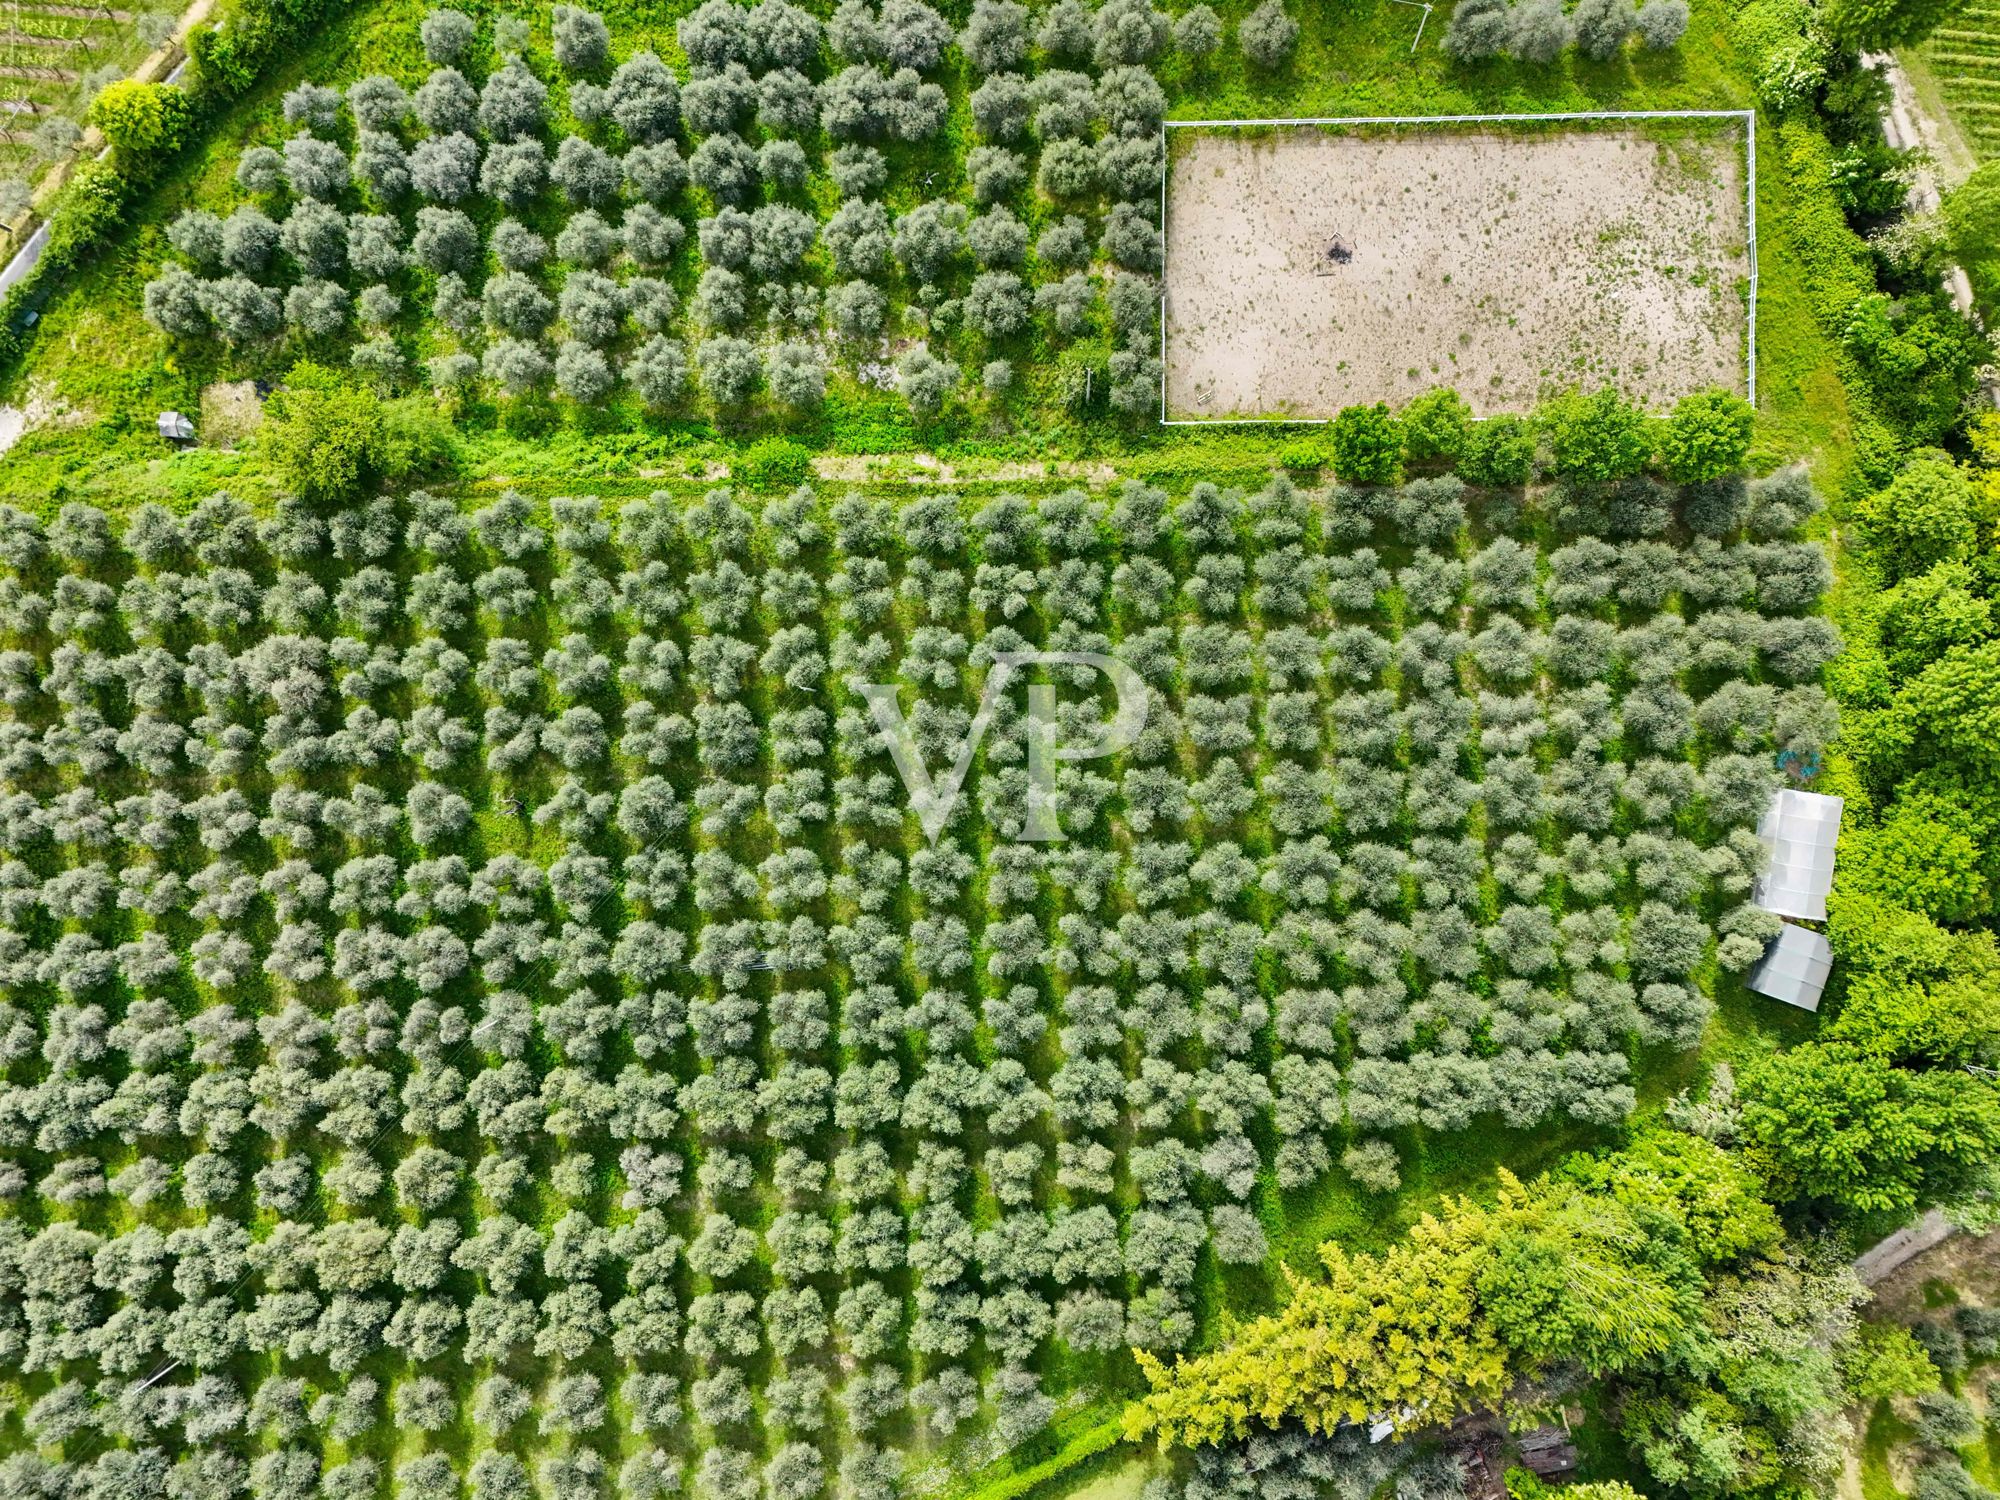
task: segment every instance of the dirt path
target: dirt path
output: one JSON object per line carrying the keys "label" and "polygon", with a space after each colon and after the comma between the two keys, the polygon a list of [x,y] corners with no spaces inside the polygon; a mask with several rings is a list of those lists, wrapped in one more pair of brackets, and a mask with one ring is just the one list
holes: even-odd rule
{"label": "dirt path", "polygon": [[[1863,54],[1864,65],[1881,68],[1892,89],[1891,103],[1883,118],[1883,134],[1889,145],[1897,149],[1914,149],[1927,153],[1930,159],[1918,164],[1907,197],[1912,209],[1925,214],[1938,211],[1942,197],[1934,163],[1942,159],[1939,124],[1926,113],[1903,66],[1892,53]],[[1973,306],[1971,286],[1962,268],[1952,264],[1946,273],[1945,284],[1961,314],[1970,315]]]}
{"label": "dirt path", "polygon": [[1926,58],[1913,49],[1892,56],[1893,72],[1888,75],[1894,96],[1893,107],[1900,112],[1918,143],[1932,154],[1932,173],[1943,188],[1950,189],[1971,173],[1979,161],[1958,120],[1944,104],[1935,75]]}
{"label": "dirt path", "polygon": [[1872,1314],[1907,1321],[1923,1316],[1925,1309],[1924,1286],[1935,1279],[1951,1283],[1971,1301],[1986,1306],[2000,1305],[2000,1229],[1979,1235],[1958,1234],[1904,1261],[1874,1284]]}
{"label": "dirt path", "polygon": [[1931,1210],[1914,1224],[1887,1237],[1856,1258],[1853,1264],[1855,1272],[1865,1285],[1876,1286],[1910,1261],[1930,1251],[1955,1235],[1958,1229],[1939,1211]]}
{"label": "dirt path", "polygon": [[[1889,145],[1898,149],[1917,149],[1928,154],[1918,165],[1907,196],[1913,211],[1932,214],[1940,208],[1941,190],[1936,163],[1957,161],[1961,153],[1948,144],[1949,127],[1928,113],[1901,62],[1891,53],[1862,54],[1864,65],[1881,68],[1892,89],[1891,102],[1883,117],[1883,134]],[[1979,324],[1971,283],[1963,268],[1954,263],[1948,266],[1942,282],[1960,314]],[[1992,405],[2000,408],[2000,379],[1988,381],[1984,389]]]}

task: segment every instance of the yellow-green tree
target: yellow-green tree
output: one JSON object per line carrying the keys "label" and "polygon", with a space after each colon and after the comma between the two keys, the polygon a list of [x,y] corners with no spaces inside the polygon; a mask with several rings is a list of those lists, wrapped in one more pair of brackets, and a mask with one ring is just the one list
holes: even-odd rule
{"label": "yellow-green tree", "polygon": [[1425,1215],[1399,1245],[1382,1255],[1350,1255],[1332,1243],[1320,1247],[1328,1277],[1312,1282],[1291,1275],[1293,1298],[1279,1314],[1255,1320],[1228,1348],[1168,1367],[1142,1351],[1136,1356],[1154,1388],[1126,1412],[1128,1437],[1155,1434],[1163,1446],[1213,1444],[1245,1433],[1253,1421],[1269,1426],[1294,1416],[1315,1432],[1408,1409],[1423,1412],[1426,1421],[1444,1421],[1475,1404],[1496,1402],[1510,1380],[1506,1352],[1479,1305],[1474,1283],[1487,1261],[1497,1218],[1516,1211],[1505,1204],[1491,1211],[1463,1199],[1446,1199],[1436,1215]]}
{"label": "yellow-green tree", "polygon": [[1143,1352],[1137,1356],[1154,1389],[1127,1410],[1129,1436],[1155,1435],[1163,1445],[1216,1443],[1293,1417],[1315,1432],[1374,1419],[1429,1426],[1497,1401],[1519,1373],[1554,1360],[1573,1360],[1596,1372],[1626,1369],[1670,1350],[1699,1315],[1702,1280],[1687,1225],[1674,1211],[1675,1193],[1657,1190],[1658,1202],[1627,1203],[1606,1186],[1550,1178],[1527,1188],[1503,1170],[1494,1208],[1448,1198],[1386,1254],[1350,1254],[1331,1243],[1320,1248],[1328,1276],[1321,1282],[1292,1278],[1293,1298],[1280,1313],[1254,1321],[1228,1348],[1168,1367]]}
{"label": "yellow-green tree", "polygon": [[123,156],[141,158],[175,149],[179,144],[189,116],[187,95],[179,86],[122,79],[107,85],[94,99],[88,119]]}

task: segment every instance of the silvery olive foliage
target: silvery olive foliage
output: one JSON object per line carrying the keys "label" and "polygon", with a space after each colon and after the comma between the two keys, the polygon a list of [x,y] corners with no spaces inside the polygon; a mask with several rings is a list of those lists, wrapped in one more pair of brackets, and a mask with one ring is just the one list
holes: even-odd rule
{"label": "silvery olive foliage", "polygon": [[[1385,490],[1304,491],[1278,476],[1256,490],[1127,484],[1025,496],[660,493],[644,498],[374,496],[327,515],[286,499],[263,515],[220,493],[189,510],[0,512],[0,1190],[0,1354],[30,1392],[10,1477],[122,1493],[135,1464],[172,1476],[172,1494],[375,1492],[374,1450],[394,1451],[401,1492],[663,1494],[682,1481],[746,1496],[896,1492],[900,1423],[1026,1440],[1106,1352],[1189,1347],[1213,1267],[1264,1258],[1258,1194],[1341,1168],[1371,1192],[1395,1187],[1397,1132],[1625,1118],[1637,1045],[1688,1046],[1707,1018],[1706,973],[1745,966],[1769,932],[1744,903],[1761,854],[1752,830],[1781,751],[1813,751],[1830,731],[1828,701],[1790,662],[1822,576],[1782,538],[1604,539],[1549,513],[1544,555],[1491,528],[1480,499],[1447,476]],[[895,685],[912,745],[938,773],[969,731],[1000,651],[1116,652],[1147,687],[1144,728],[1117,756],[1062,762],[1050,792],[1063,840],[1028,842],[1030,741],[1022,702],[1004,696],[941,836],[927,841],[856,682]],[[1058,733],[1088,740],[1108,706],[1092,672],[1047,668]],[[507,334],[588,400],[616,373],[581,333],[550,356]],[[801,343],[751,373],[808,405],[816,354]],[[558,321],[590,329],[609,278],[553,302]],[[663,387],[691,378],[662,345],[643,357]]]}
{"label": "silvery olive foliage", "polygon": [[[434,10],[418,27],[423,61],[404,76],[368,75],[342,89],[306,83],[285,96],[283,136],[245,149],[235,183],[240,203],[185,213],[168,236],[173,258],[144,289],[145,315],[168,336],[250,346],[288,340],[317,359],[346,356],[378,385],[575,403],[629,402],[668,415],[709,404],[733,416],[816,406],[828,385],[902,393],[920,422],[943,418],[963,404],[1006,403],[1015,381],[965,379],[963,372],[1021,366],[1041,340],[1065,354],[1097,333],[1095,378],[1065,369],[1058,392],[1141,418],[1157,403],[1160,135],[1167,97],[1152,71],[1177,43],[1170,17],[1147,0],[1091,11],[1060,5],[1039,21],[1010,0],[982,0],[959,31],[924,0],[847,0],[824,20],[788,0],[707,0],[676,22],[683,64],[629,42],[586,7],[556,6],[542,41],[520,16],[483,24],[456,10]],[[949,118],[950,55],[967,59],[972,122],[961,185],[950,191],[896,148],[937,140]],[[563,305],[575,277],[607,279],[631,307],[611,325],[539,316],[536,304]],[[1026,229],[1037,190],[1059,199],[1065,224],[1103,223],[1089,238],[1057,233],[1030,256]],[[666,321],[637,284],[666,277],[685,305]],[[716,270],[733,275],[741,306],[695,294]],[[814,185],[830,178],[839,194],[830,207]],[[448,274],[463,285],[446,296],[435,280]],[[461,316],[468,294],[487,316]]]}

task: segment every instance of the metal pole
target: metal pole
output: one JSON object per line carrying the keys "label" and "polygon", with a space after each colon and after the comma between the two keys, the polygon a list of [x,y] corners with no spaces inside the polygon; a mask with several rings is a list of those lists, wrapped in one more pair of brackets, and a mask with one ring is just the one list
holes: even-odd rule
{"label": "metal pole", "polygon": [[1757,331],[1757,307],[1759,283],[1757,226],[1757,180],[1756,115],[1754,110],[1746,111],[1748,180],[1747,203],[1749,264],[1749,299],[1747,329],[1746,367],[1747,398],[1753,409],[1757,401],[1756,339]]}

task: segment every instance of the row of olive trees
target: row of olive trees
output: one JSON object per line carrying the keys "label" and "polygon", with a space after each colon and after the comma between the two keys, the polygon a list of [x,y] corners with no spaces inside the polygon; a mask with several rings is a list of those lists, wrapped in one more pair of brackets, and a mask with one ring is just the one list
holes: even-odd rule
{"label": "row of olive trees", "polygon": [[[680,24],[694,76],[685,83],[646,52],[609,68],[607,32],[598,18],[566,9],[557,48],[573,116],[615,128],[622,156],[580,133],[546,147],[551,92],[514,52],[476,89],[461,71],[474,35],[454,12],[434,13],[425,45],[438,66],[414,94],[383,75],[360,79],[344,92],[308,83],[286,95],[285,117],[305,133],[245,152],[237,177],[250,199],[225,218],[194,210],[168,236],[182,260],[145,287],[146,316],[174,337],[261,341],[283,330],[308,341],[353,336],[356,367],[388,381],[406,377],[413,271],[436,277],[427,312],[460,346],[433,358],[426,373],[444,390],[490,381],[509,395],[555,388],[590,405],[627,386],[649,405],[670,405],[697,387],[723,408],[740,408],[761,390],[795,411],[816,407],[826,391],[826,355],[812,335],[828,326],[858,360],[891,320],[889,271],[905,278],[915,315],[936,344],[967,330],[988,346],[983,385],[1002,392],[1014,373],[996,348],[1036,320],[1061,343],[1093,326],[1107,302],[1116,344],[1106,387],[1115,406],[1147,411],[1159,376],[1149,327],[1124,276],[1158,270],[1160,233],[1151,220],[1164,96],[1146,66],[1173,38],[1195,55],[1212,45],[1213,15],[1197,8],[1174,22],[1142,0],[1119,0],[1094,14],[1073,3],[1051,9],[1031,36],[1025,8],[997,2],[979,9],[957,41],[988,75],[971,97],[980,143],[965,162],[980,214],[938,199],[890,222],[879,197],[888,173],[875,139],[917,139],[942,125],[944,95],[919,72],[936,66],[954,33],[920,0],[881,14],[850,5],[827,27],[781,0],[755,6],[705,5]],[[839,145],[826,165],[846,200],[824,229],[836,284],[822,291],[810,264],[820,226],[792,202],[813,166],[797,135],[823,126]],[[1041,143],[1037,189],[1074,210],[1114,199],[1095,248],[1080,214],[1062,216],[1033,244],[1006,199],[1026,184],[1031,144]],[[716,205],[696,227],[704,272],[684,309],[663,277],[685,238],[673,205],[690,184]],[[952,357],[919,346],[896,374],[920,415],[933,415],[960,380]],[[553,245],[511,215],[556,193],[571,212]],[[492,200],[509,210],[484,238],[462,206]],[[824,39],[852,65],[816,84],[810,77]],[[1021,72],[1032,42],[1049,63],[1091,63],[1102,77],[1049,65],[1032,78]],[[569,268],[557,296],[537,281],[552,254]],[[1108,282],[1089,274],[1093,252],[1118,269]],[[767,137],[754,149],[740,133],[754,123]],[[684,160],[677,139],[683,129],[698,142]],[[699,336],[691,358],[682,314]],[[426,133],[408,144],[412,117]]]}
{"label": "row of olive trees", "polygon": [[1566,10],[1563,0],[1460,0],[1439,45],[1452,57],[1466,62],[1504,55],[1530,64],[1550,65],[1572,46],[1594,61],[1605,62],[1621,55],[1635,35],[1647,51],[1666,51],[1678,45],[1688,26],[1689,9],[1684,0],[1649,0],[1635,9],[1633,0],[1578,0],[1574,10]]}

